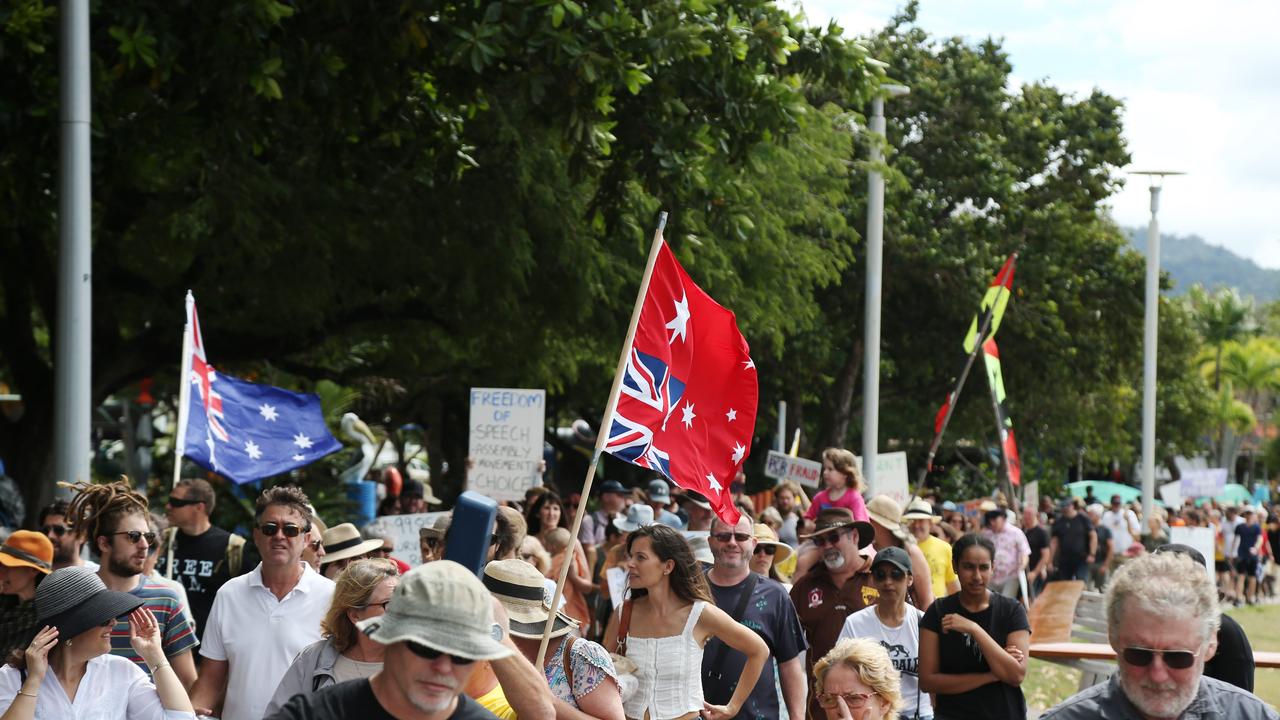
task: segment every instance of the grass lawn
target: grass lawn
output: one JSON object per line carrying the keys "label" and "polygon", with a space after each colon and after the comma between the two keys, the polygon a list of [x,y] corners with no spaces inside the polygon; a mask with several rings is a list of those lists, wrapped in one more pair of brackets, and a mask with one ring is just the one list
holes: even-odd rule
{"label": "grass lawn", "polygon": [[[1079,681],[1079,671],[1032,658],[1023,688],[1031,716],[1035,716],[1076,692]],[[1241,624],[1254,650],[1280,651],[1280,604],[1228,609],[1228,613]],[[1255,675],[1255,693],[1273,706],[1280,707],[1280,669],[1257,669]]]}

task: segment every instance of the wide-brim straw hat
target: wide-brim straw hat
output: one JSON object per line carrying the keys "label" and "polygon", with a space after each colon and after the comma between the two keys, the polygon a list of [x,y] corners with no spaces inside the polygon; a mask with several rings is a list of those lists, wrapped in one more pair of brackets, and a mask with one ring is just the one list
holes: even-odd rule
{"label": "wide-brim straw hat", "polygon": [[867,513],[871,520],[891,531],[901,531],[902,509],[895,500],[887,495],[875,495],[866,504]]}
{"label": "wide-brim straw hat", "polygon": [[757,546],[764,545],[768,545],[776,547],[774,558],[775,563],[783,562],[794,554],[793,549],[788,545],[779,541],[777,535],[772,528],[765,524],[761,523],[757,523],[753,525],[753,533],[755,537]]}
{"label": "wide-brim straw hat", "polygon": [[858,537],[858,547],[862,548],[871,544],[874,539],[874,529],[869,522],[855,520],[851,511],[846,508],[839,507],[825,508],[818,512],[815,522],[815,532],[800,537],[801,540],[808,540],[819,535],[837,531],[843,528],[850,528],[856,530]]}
{"label": "wide-brim straw hat", "polygon": [[908,521],[920,519],[936,521],[941,520],[938,516],[934,514],[932,506],[920,497],[913,497],[902,514],[900,519]]}
{"label": "wide-brim straw hat", "polygon": [[514,651],[495,637],[491,595],[473,572],[453,561],[441,560],[416,567],[404,575],[394,591],[383,615],[366,619],[357,623],[357,628],[373,640],[385,645],[406,642],[422,645],[440,652],[474,660],[495,660],[514,655]]}
{"label": "wide-brim straw hat", "polygon": [[328,564],[337,561],[362,556],[384,545],[384,540],[377,538],[365,540],[353,523],[342,523],[326,530],[322,535],[322,543],[326,554],[320,561],[322,565]]}
{"label": "wide-brim straw hat", "polygon": [[24,530],[19,530],[12,533],[0,547],[0,564],[11,568],[28,567],[47,575],[52,571],[53,547],[48,537],[42,533]]}
{"label": "wide-brim straw hat", "polygon": [[[493,596],[500,601],[508,613],[511,636],[529,639],[541,638],[551,611],[545,600],[545,578],[532,564],[520,559],[494,560],[485,565],[483,583]],[[557,637],[567,633],[578,623],[561,613],[557,613],[550,637]]]}
{"label": "wide-brim straw hat", "polygon": [[37,616],[36,627],[47,625],[57,629],[60,641],[67,641],[86,631],[128,614],[145,603],[143,599],[131,594],[107,589],[99,576],[87,567],[69,567],[52,572],[41,582],[36,591],[35,603]]}
{"label": "wide-brim straw hat", "polygon": [[435,539],[442,539],[448,530],[451,523],[451,513],[446,513],[436,518],[432,526],[419,528],[419,535],[420,539],[434,538]]}

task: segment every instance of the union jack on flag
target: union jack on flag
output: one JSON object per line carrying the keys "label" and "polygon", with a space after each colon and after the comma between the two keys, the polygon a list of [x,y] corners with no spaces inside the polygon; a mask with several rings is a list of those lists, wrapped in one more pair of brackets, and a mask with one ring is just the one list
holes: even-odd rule
{"label": "union jack on flag", "polygon": [[702,493],[725,522],[736,524],[739,514],[726,490],[746,459],[753,435],[758,397],[756,372],[745,340],[738,330],[735,317],[692,282],[664,242],[659,249],[647,293],[642,299],[640,318],[624,369],[617,405],[611,418],[604,450],[632,464],[654,470],[681,487]]}

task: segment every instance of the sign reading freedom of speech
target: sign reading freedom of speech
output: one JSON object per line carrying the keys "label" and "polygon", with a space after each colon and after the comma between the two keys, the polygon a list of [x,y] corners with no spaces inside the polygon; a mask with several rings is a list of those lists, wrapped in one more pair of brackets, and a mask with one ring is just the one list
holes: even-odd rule
{"label": "sign reading freedom of speech", "polygon": [[791,456],[771,449],[766,457],[765,476],[781,481],[792,480],[797,482],[802,486],[815,488],[820,487],[822,468],[821,463],[806,459]]}
{"label": "sign reading freedom of speech", "polygon": [[468,475],[468,488],[497,500],[522,500],[526,491],[532,487],[544,446],[545,390],[486,388],[472,388],[470,393],[469,454],[475,463]]}
{"label": "sign reading freedom of speech", "polygon": [[438,517],[448,514],[447,512],[430,512],[417,514],[382,516],[376,519],[371,525],[382,530],[394,543],[393,556],[415,567],[422,563],[419,529],[423,527],[433,527]]}

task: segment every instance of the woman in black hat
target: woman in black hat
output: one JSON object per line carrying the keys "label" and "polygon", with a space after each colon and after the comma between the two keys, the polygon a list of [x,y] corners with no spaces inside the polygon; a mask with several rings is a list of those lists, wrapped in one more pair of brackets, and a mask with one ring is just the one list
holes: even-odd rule
{"label": "woman in black hat", "polygon": [[[42,627],[23,653],[15,652],[0,672],[0,707],[8,707],[0,720],[32,720],[39,713],[40,717],[92,717],[104,720],[194,719],[195,715],[187,694],[165,656],[156,618],[142,606],[144,600],[127,593],[109,591],[95,572],[83,567],[70,567],[53,572],[44,579],[36,593],[37,626]],[[131,645],[149,666],[155,682],[129,659],[111,654],[110,636],[117,617],[128,614]]]}

